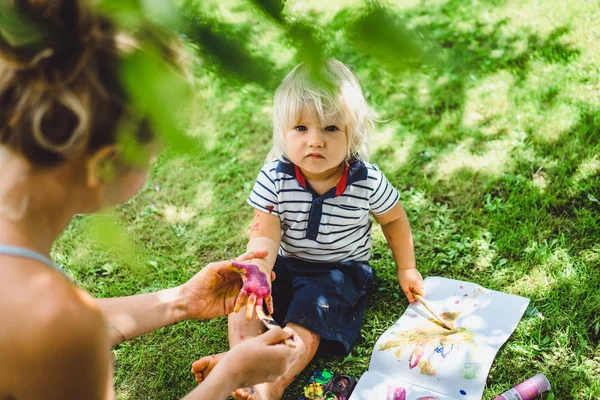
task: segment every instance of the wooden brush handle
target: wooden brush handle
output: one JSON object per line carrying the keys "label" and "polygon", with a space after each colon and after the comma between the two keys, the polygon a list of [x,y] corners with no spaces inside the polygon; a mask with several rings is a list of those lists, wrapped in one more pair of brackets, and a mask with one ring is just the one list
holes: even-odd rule
{"label": "wooden brush handle", "polygon": [[439,319],[439,318],[435,312],[430,308],[428,304],[422,296],[418,294],[414,294],[415,298],[432,314],[437,318]]}
{"label": "wooden brush handle", "polygon": [[[268,329],[272,329],[280,326],[276,322],[271,315],[265,314],[262,305],[260,306],[256,305],[255,308],[256,313],[259,319]],[[296,344],[293,339],[292,335],[289,339],[284,340],[284,344],[292,348],[297,348]]]}
{"label": "wooden brush handle", "polygon": [[425,300],[421,295],[415,293],[414,295],[415,297],[430,313],[448,329],[451,329],[444,320],[440,317],[430,308],[428,304]]}

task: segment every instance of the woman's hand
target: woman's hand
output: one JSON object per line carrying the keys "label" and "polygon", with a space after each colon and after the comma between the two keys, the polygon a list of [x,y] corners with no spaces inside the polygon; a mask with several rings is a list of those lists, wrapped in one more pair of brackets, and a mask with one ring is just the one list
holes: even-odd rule
{"label": "woman's hand", "polygon": [[[235,261],[229,260],[209,264],[185,283],[179,287],[186,312],[187,318],[207,319],[226,315],[232,312],[237,299],[243,289],[244,280],[238,268],[232,268],[232,263],[237,262],[242,263],[253,259],[266,257],[268,252],[262,249],[258,249],[251,253],[246,253],[238,257]],[[268,304],[270,302],[270,286]]]}
{"label": "woman's hand", "polygon": [[[230,349],[216,367],[230,374],[229,378],[237,382],[237,387],[242,388],[265,382],[271,382],[284,375],[305,350],[305,345],[297,334],[290,328],[283,328],[276,327],[254,338],[242,342]],[[294,348],[282,343],[287,339],[291,339],[296,344]]]}
{"label": "woman's hand", "polygon": [[410,268],[406,269],[398,269],[398,280],[401,287],[409,302],[412,303],[416,300],[414,293],[420,294],[421,296],[425,296],[422,276],[416,268]]}

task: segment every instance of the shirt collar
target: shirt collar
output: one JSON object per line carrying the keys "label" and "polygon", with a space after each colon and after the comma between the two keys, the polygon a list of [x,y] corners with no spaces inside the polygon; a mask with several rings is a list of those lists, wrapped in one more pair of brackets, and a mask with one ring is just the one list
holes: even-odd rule
{"label": "shirt collar", "polygon": [[[346,165],[343,173],[338,182],[336,186],[335,193],[336,197],[341,195],[345,190],[347,186],[347,183],[349,171],[349,167],[350,166]],[[300,169],[297,165],[294,165],[294,170],[296,179],[303,188],[307,189],[306,180]]]}
{"label": "shirt collar", "polygon": [[[340,196],[348,186],[356,182],[367,179],[368,175],[367,167],[362,159],[358,156],[355,156],[345,168],[344,172],[337,185],[336,184],[335,196]],[[308,190],[308,186],[305,178],[299,168],[283,155],[282,159],[278,163],[276,170],[278,172],[284,173],[295,178],[302,187]]]}

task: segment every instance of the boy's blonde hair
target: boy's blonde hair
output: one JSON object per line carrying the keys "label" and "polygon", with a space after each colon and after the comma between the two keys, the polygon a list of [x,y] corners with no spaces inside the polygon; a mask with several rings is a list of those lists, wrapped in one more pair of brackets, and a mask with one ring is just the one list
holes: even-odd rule
{"label": "boy's blonde hair", "polygon": [[354,157],[359,156],[368,161],[368,139],[376,118],[376,114],[368,105],[363,95],[358,79],[344,64],[336,60],[324,60],[319,71],[312,70],[309,65],[302,63],[296,66],[282,81],[275,93],[273,115],[273,146],[267,157],[267,162],[276,159],[281,159],[285,154],[285,142],[284,133],[300,120],[304,107],[310,107],[315,113],[323,126],[330,121],[344,121],[348,127],[348,146],[346,158],[347,162]]}

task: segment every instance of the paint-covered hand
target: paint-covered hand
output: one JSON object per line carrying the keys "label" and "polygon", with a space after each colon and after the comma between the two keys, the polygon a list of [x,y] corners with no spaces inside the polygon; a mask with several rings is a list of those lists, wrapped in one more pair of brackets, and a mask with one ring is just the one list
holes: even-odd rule
{"label": "paint-covered hand", "polygon": [[412,303],[416,300],[414,293],[422,295],[420,296],[425,296],[425,294],[422,276],[416,268],[410,268],[406,269],[398,269],[398,280],[401,287],[409,302]]}
{"label": "paint-covered hand", "polygon": [[243,262],[258,258],[265,258],[268,254],[267,250],[258,249],[251,253],[246,253],[238,257],[235,261],[229,260],[209,264],[185,283],[179,287],[184,306],[186,310],[187,318],[207,319],[226,315],[233,312],[236,300],[244,284],[237,269],[232,270],[231,265],[237,262]]}
{"label": "paint-covered hand", "polygon": [[257,265],[248,263],[233,262],[229,268],[242,276],[243,282],[243,286],[240,291],[234,307],[234,312],[238,312],[246,304],[246,319],[251,319],[256,306],[262,307],[265,302],[269,313],[273,313],[273,303],[271,293],[271,280],[266,272],[262,271]]}

